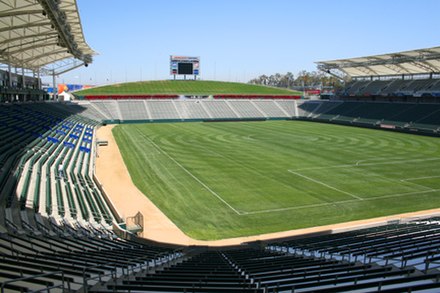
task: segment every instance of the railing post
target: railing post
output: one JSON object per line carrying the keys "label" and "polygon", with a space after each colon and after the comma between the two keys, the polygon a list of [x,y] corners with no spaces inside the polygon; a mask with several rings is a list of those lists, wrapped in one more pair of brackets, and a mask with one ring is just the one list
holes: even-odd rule
{"label": "railing post", "polygon": [[88,293],[88,281],[87,283],[85,272],[86,268],[84,266],[83,271],[83,291],[84,293]]}

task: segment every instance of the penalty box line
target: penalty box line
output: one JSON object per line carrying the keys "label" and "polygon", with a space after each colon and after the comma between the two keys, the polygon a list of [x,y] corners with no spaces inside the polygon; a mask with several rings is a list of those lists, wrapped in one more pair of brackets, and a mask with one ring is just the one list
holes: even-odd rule
{"label": "penalty box line", "polygon": [[439,176],[429,176],[419,177],[409,178],[401,179],[401,181],[413,181],[427,179],[440,178],[440,174]]}
{"label": "penalty box line", "polygon": [[307,180],[326,187],[330,189],[334,190],[338,192],[349,196],[353,198],[361,201],[364,200],[364,199],[358,196],[348,192],[344,191],[320,181],[304,175],[299,173],[292,170],[288,170],[288,172],[303,178]]}
{"label": "penalty box line", "polygon": [[209,192],[227,206],[238,215],[242,215],[247,213],[242,213],[237,210],[225,200],[218,194],[202,181],[188,170],[176,160],[172,157],[165,151],[161,148],[148,137],[138,129],[137,129],[139,133],[153,145],[158,151],[162,153],[166,156],[178,166],[186,173],[190,176],[201,185]]}
{"label": "penalty box line", "polygon": [[[274,209],[261,210],[252,212],[248,212],[249,215],[258,214],[278,212],[303,209],[319,207],[328,206],[332,206],[340,204],[359,202],[355,199],[350,199],[348,200],[339,201],[331,202],[314,204],[298,206],[282,208]],[[423,194],[431,193],[440,191],[440,189],[434,189],[428,190],[415,192],[403,193],[398,193],[363,199],[363,201],[371,201],[383,199],[394,198],[412,195]]]}
{"label": "penalty box line", "polygon": [[414,181],[426,179],[429,179],[440,178],[440,176],[425,176],[423,177],[418,177],[402,179],[399,181],[403,182],[407,182],[412,184],[418,186],[425,188],[429,190],[436,190],[432,188],[424,185],[413,182]]}
{"label": "penalty box line", "polygon": [[418,162],[436,161],[440,160],[440,158],[415,159],[403,160],[393,161],[387,160],[386,161],[384,157],[384,162],[363,163],[369,161],[373,160],[372,159],[362,160],[360,160],[353,164],[347,164],[335,165],[327,166],[309,167],[301,168],[293,170],[288,170],[289,172],[292,171],[296,171],[317,170],[322,170],[340,168],[365,167],[363,166],[374,166],[387,165],[402,164]]}

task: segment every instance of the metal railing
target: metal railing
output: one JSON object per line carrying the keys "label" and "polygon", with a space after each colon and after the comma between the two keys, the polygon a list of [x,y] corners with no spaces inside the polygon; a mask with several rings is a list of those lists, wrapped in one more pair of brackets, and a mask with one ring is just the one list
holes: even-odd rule
{"label": "metal railing", "polygon": [[[57,272],[54,272],[25,277],[18,278],[2,282],[1,287],[1,293],[6,293],[5,289],[8,289],[9,285],[12,285],[13,283],[20,282],[28,282],[32,283],[32,280],[34,280],[38,278],[49,278],[56,275],[61,276],[61,283],[59,284],[53,284],[49,281],[47,281],[47,283],[46,287],[41,289],[35,290],[32,291],[35,292],[50,292],[50,290],[58,288],[64,290],[62,291],[68,290],[66,291],[70,292],[70,283],[64,275],[64,272],[60,271],[55,271]],[[16,286],[15,284],[14,287]]]}
{"label": "metal railing", "polygon": [[[90,281],[103,282],[103,279],[107,277],[110,279],[115,279],[122,276],[127,276],[136,272],[141,271],[145,269],[148,271],[150,268],[154,268],[160,265],[168,263],[176,259],[181,256],[180,252],[176,251],[172,253],[164,253],[163,255],[159,254],[157,258],[151,259],[146,259],[146,257],[139,257],[128,259],[123,261],[126,265],[121,264],[121,262],[110,262],[103,264],[99,264],[83,268],[82,276],[83,282],[83,292],[86,293],[88,292],[89,284]],[[112,267],[110,271],[103,272],[93,276],[87,277],[87,271],[94,269],[99,269],[105,267]]]}

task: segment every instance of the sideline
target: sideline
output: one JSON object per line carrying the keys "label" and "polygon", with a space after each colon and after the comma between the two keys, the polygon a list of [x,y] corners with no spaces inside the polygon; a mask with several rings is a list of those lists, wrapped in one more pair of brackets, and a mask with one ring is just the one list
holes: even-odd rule
{"label": "sideline", "polygon": [[348,195],[353,198],[361,201],[364,200],[364,199],[358,196],[348,192],[344,191],[320,181],[304,175],[297,172],[291,171],[293,170],[289,170],[287,171],[295,175],[296,175],[305,179],[313,182],[324,186],[328,188],[344,194]]}

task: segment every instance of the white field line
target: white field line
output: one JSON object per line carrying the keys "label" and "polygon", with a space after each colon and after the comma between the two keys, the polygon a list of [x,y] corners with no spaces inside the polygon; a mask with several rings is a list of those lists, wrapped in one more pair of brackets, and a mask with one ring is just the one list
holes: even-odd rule
{"label": "white field line", "polygon": [[411,178],[402,179],[401,181],[407,181],[420,180],[427,179],[440,178],[440,176],[427,176],[423,177],[419,177]]}
{"label": "white field line", "polygon": [[[348,203],[354,202],[358,202],[357,198],[352,200],[338,201],[329,203],[325,203],[306,205],[291,207],[282,208],[274,209],[263,210],[251,212],[247,212],[248,215],[257,214],[277,212],[292,210],[296,210],[301,209],[318,207],[325,206],[332,206],[332,205]],[[371,201],[381,199],[389,198],[406,196],[411,195],[429,193],[436,192],[440,191],[440,189],[432,189],[432,190],[404,193],[387,195],[370,198],[364,198],[363,201]]]}
{"label": "white field line", "polygon": [[138,129],[138,132],[146,139],[158,150],[165,155],[171,160],[185,172],[189,175],[201,185],[208,191],[222,202],[238,215],[242,215],[244,213],[242,213],[237,210],[227,202],[218,194],[214,191],[207,185],[198,178],[172,157],[149,138]]}
{"label": "white field line", "polygon": [[[377,157],[372,157],[356,161],[356,166],[363,165],[362,163],[366,162],[370,162],[373,161],[373,162],[368,164],[371,164],[375,161],[379,163],[382,162],[390,162],[391,158],[393,161],[391,162],[401,162],[401,161],[406,159],[407,158],[399,157],[391,157],[393,158],[387,157],[379,157],[375,156]],[[416,160],[421,160],[419,159],[418,159]]]}
{"label": "white field line", "polygon": [[320,181],[304,175],[297,172],[291,171],[293,170],[289,170],[287,171],[291,173],[313,182],[324,186],[328,188],[344,194],[349,195],[349,196],[358,200],[364,200],[364,199],[351,193],[344,191]]}
{"label": "white field line", "polygon": [[[356,161],[355,165],[358,166],[365,162],[372,161],[377,161],[381,162],[386,161],[386,162],[390,161],[390,158],[388,157],[373,157],[369,158]],[[397,157],[393,157],[394,161],[405,159],[406,158]]]}
{"label": "white field line", "polygon": [[440,158],[429,158],[427,159],[416,159],[401,161],[394,161],[380,162],[374,163],[356,164],[361,161],[359,161],[355,164],[346,164],[329,166],[313,167],[302,168],[293,170],[290,171],[316,170],[328,169],[339,168],[355,167],[370,166],[383,165],[402,164],[414,162],[420,162],[433,161],[440,160]]}
{"label": "white field line", "polygon": [[424,188],[428,190],[433,190],[433,189],[424,185],[418,184],[411,181],[408,181],[404,179],[399,180],[402,182],[404,182],[417,186]]}
{"label": "white field line", "polygon": [[399,180],[402,182],[412,183],[411,184],[425,188],[429,190],[435,190],[427,186],[420,184],[412,182],[413,181],[421,180],[426,179],[439,178],[440,176],[427,176],[423,177],[411,178],[403,179]]}
{"label": "white field line", "polygon": [[244,136],[243,139],[248,140],[250,140],[255,141],[254,137],[253,139],[251,135],[247,135],[249,136]]}

